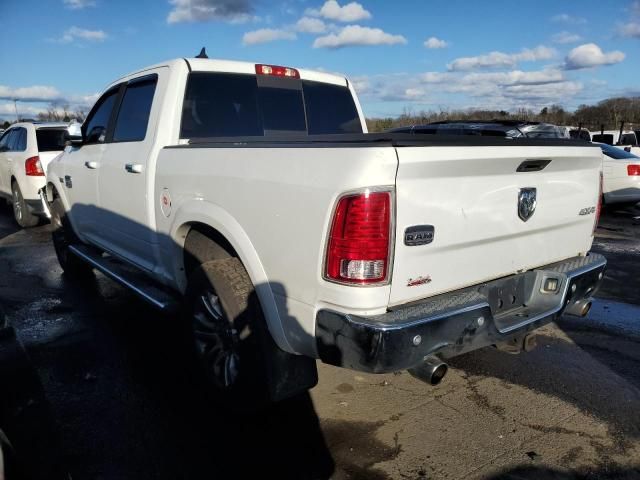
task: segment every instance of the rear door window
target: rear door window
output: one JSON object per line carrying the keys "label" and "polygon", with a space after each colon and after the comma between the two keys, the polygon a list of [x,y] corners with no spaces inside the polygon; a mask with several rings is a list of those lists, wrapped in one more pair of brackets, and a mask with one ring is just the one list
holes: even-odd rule
{"label": "rear door window", "polygon": [[36,132],[37,147],[39,152],[62,151],[65,147],[65,143],[68,137],[67,129],[55,129],[47,128],[45,129],[37,129]]}
{"label": "rear door window", "polygon": [[181,132],[181,137],[188,138],[222,137],[245,136],[255,136],[263,134],[262,123],[258,116],[257,103],[257,84],[255,76],[238,74],[195,72],[189,75],[183,106]]}
{"label": "rear door window", "polygon": [[7,141],[8,149],[10,151],[26,151],[26,129],[19,127],[11,129],[10,135]]}
{"label": "rear door window", "polygon": [[146,77],[130,82],[127,86],[118,113],[113,136],[113,142],[124,142],[143,141],[146,136],[150,113],[157,82],[157,75]]}

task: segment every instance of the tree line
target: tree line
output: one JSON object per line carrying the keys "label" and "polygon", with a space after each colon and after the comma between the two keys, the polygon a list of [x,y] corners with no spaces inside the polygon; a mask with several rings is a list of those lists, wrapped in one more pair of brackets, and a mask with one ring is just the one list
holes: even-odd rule
{"label": "tree line", "polygon": [[597,131],[603,128],[608,130],[620,128],[620,122],[625,122],[625,129],[640,127],[640,97],[617,97],[604,100],[594,105],[581,105],[573,112],[568,111],[558,104],[543,108],[538,112],[530,109],[522,108],[509,112],[502,110],[479,110],[475,109],[459,110],[427,110],[416,113],[407,109],[397,117],[375,118],[367,118],[367,125],[370,132],[379,132],[387,129],[410,125],[417,125],[440,121],[463,120],[516,120],[542,122],[566,126],[581,126],[592,131]]}
{"label": "tree line", "polygon": [[[581,105],[573,112],[567,111],[560,104],[542,108],[538,113],[530,109],[522,108],[509,112],[502,110],[449,110],[443,109],[436,111],[432,110],[422,111],[415,113],[411,110],[407,109],[400,115],[396,117],[376,118],[366,118],[369,132],[378,132],[402,126],[425,124],[437,121],[458,120],[518,120],[543,122],[557,125],[576,126],[581,126],[595,132],[601,129],[618,129],[621,121],[625,121],[625,128],[640,127],[640,97],[617,97],[604,100],[594,105]],[[73,120],[83,122],[87,113],[87,107],[79,107],[72,109],[67,104],[51,103],[44,112],[40,112],[37,116],[37,121],[46,121],[69,122]],[[5,120],[3,128],[7,128],[11,123]]]}

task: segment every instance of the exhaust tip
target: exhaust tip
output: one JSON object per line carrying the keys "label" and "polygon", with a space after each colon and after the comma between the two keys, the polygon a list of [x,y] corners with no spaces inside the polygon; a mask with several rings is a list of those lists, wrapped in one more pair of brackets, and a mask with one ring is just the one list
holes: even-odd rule
{"label": "exhaust tip", "polygon": [[592,303],[590,300],[583,305],[581,309],[580,314],[582,317],[586,317],[591,309],[592,305]]}
{"label": "exhaust tip", "polygon": [[436,367],[436,368],[431,375],[430,380],[430,384],[434,386],[439,384],[443,379],[446,375],[448,371],[448,366],[442,362],[440,365]]}
{"label": "exhaust tip", "polygon": [[415,367],[408,369],[408,372],[414,377],[430,385],[435,386],[439,384],[447,374],[448,370],[447,364],[441,361],[436,357],[429,357],[421,364]]}

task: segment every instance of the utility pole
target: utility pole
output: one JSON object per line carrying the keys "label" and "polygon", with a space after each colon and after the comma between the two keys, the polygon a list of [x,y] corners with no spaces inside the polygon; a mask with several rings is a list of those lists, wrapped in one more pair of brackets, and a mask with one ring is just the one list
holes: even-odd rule
{"label": "utility pole", "polygon": [[14,98],[14,105],[16,116],[16,122],[19,122],[19,118],[17,106],[17,100],[18,99]]}

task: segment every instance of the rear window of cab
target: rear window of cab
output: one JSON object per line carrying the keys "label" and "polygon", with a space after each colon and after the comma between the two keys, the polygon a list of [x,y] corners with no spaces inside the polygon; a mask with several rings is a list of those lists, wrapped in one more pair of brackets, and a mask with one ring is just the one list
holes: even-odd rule
{"label": "rear window of cab", "polygon": [[362,127],[356,106],[350,91],[346,86],[289,78],[267,77],[253,75],[203,72],[192,72],[188,79],[182,111],[181,138],[199,138],[256,136],[275,137],[285,135],[305,135],[362,133]]}

